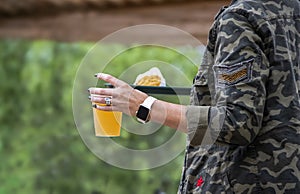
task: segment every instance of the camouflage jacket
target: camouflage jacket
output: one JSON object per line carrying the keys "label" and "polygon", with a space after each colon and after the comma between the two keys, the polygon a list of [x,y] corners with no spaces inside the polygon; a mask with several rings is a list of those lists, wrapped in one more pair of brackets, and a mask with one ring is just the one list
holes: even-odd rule
{"label": "camouflage jacket", "polygon": [[210,193],[214,194],[249,193],[294,193],[300,193],[300,98],[299,94],[300,84],[300,4],[299,0],[234,0],[229,7],[224,7],[216,17],[213,25],[210,31],[208,43],[203,61],[194,80],[191,96],[191,105],[187,107],[188,131],[187,149],[181,182],[178,193]]}

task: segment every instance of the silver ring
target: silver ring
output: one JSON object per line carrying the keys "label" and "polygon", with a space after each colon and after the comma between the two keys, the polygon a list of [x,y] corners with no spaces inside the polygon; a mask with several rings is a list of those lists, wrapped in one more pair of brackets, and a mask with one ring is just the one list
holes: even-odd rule
{"label": "silver ring", "polygon": [[112,105],[111,100],[111,98],[110,97],[106,97],[104,98],[106,106],[111,106]]}

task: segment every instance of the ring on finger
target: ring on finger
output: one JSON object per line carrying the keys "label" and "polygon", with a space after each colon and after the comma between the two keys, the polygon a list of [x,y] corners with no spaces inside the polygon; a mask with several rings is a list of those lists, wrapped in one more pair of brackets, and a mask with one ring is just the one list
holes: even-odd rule
{"label": "ring on finger", "polygon": [[112,105],[111,98],[109,97],[105,97],[104,99],[106,106],[111,106]]}

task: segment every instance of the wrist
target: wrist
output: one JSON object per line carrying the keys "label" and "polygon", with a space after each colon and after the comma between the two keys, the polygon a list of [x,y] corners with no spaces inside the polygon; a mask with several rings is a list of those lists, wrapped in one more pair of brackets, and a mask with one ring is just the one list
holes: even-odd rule
{"label": "wrist", "polygon": [[136,117],[138,121],[144,124],[148,122],[149,120],[150,122],[150,115],[152,107],[152,106],[157,99],[151,96],[148,96],[144,101],[144,102],[140,104],[138,110],[136,112]]}
{"label": "wrist", "polygon": [[132,93],[133,97],[132,99],[133,99],[132,103],[129,104],[131,104],[130,108],[130,112],[132,116],[135,116],[136,115],[136,111],[138,111],[140,104],[142,104],[148,96],[147,94],[135,89],[134,89]]}

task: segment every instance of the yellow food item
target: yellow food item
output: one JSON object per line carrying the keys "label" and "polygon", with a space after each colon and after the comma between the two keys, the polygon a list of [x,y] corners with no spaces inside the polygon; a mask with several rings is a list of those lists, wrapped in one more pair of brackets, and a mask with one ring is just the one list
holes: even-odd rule
{"label": "yellow food item", "polygon": [[160,86],[161,82],[161,78],[157,75],[151,75],[149,76],[145,76],[138,81],[136,85],[147,86]]}

